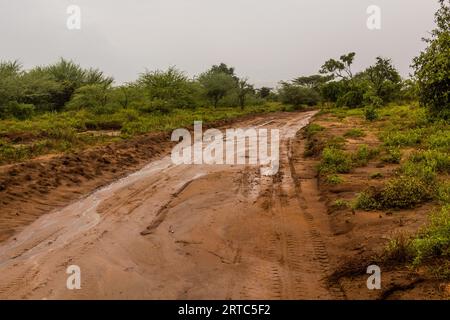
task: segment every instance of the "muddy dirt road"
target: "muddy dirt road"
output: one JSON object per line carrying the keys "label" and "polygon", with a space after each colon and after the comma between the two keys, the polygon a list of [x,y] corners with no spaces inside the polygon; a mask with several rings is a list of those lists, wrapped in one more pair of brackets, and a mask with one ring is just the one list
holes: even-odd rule
{"label": "muddy dirt road", "polygon": [[[328,288],[323,281],[330,268],[326,242],[328,227],[326,209],[320,201],[314,171],[302,158],[302,151],[295,134],[308,123],[314,112],[293,113],[271,120],[257,118],[247,121],[245,125],[280,129],[280,170],[275,176],[262,176],[258,167],[237,165],[173,165],[169,156],[150,163],[145,168],[102,189],[60,210],[44,215],[25,228],[21,232],[0,245],[0,298],[65,299],[333,299],[345,298],[338,288]],[[68,265],[78,265],[81,269],[81,290],[68,290],[66,286]]]}

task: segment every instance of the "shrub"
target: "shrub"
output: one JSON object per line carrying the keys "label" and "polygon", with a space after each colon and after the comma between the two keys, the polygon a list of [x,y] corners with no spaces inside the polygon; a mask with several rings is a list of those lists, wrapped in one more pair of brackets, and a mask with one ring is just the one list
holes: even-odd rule
{"label": "shrub", "polygon": [[383,174],[379,172],[375,172],[377,173],[372,173],[370,176],[371,179],[379,179],[383,178]]}
{"label": "shrub", "polygon": [[162,113],[165,114],[169,113],[172,109],[172,107],[168,101],[160,99],[155,99],[151,101],[148,101],[138,107],[138,110],[143,113],[152,113],[157,111]]}
{"label": "shrub", "polygon": [[338,209],[348,208],[350,206],[348,201],[342,199],[338,199],[333,203],[333,207],[337,208]]}
{"label": "shrub", "polygon": [[416,266],[430,259],[437,258],[441,258],[450,259],[450,206],[446,205],[440,211],[434,212],[431,216],[430,224],[411,242],[411,247],[414,256],[413,263]]}
{"label": "shrub", "polygon": [[334,148],[327,147],[323,150],[321,163],[319,166],[319,171],[324,174],[329,173],[346,173],[350,172],[351,168],[351,158],[348,154],[341,150]]}
{"label": "shrub", "polygon": [[344,182],[344,180],[341,176],[334,174],[327,176],[326,181],[329,184],[335,185],[340,184]]}
{"label": "shrub", "polygon": [[357,152],[352,155],[353,160],[357,166],[364,166],[380,152],[376,149],[371,149],[366,145],[364,144],[359,146]]}
{"label": "shrub", "polygon": [[450,150],[450,130],[446,129],[448,130],[438,130],[426,138],[426,145],[430,147],[431,148],[437,149]]}
{"label": "shrub", "polygon": [[412,257],[413,253],[410,247],[411,243],[411,237],[406,234],[402,232],[394,235],[394,236],[388,243],[385,249],[385,258],[388,260],[403,263],[409,262]]}
{"label": "shrub", "polygon": [[420,129],[410,129],[403,131],[391,130],[384,134],[381,137],[384,142],[384,145],[388,146],[397,147],[401,147],[414,146],[421,143],[424,131]]}
{"label": "shrub", "polygon": [[432,116],[446,119],[450,119],[450,30],[450,0],[440,0],[440,9],[436,12],[435,19],[437,26],[431,33],[431,38],[425,40],[428,46],[419,56],[414,59],[413,66],[419,89],[419,95],[421,103],[429,108]]}
{"label": "shrub", "polygon": [[450,157],[448,153],[441,152],[436,150],[429,150],[425,151],[418,151],[413,153],[410,157],[411,162],[419,164],[423,164],[431,168],[430,170],[437,172],[445,172],[450,173]]}
{"label": "shrub", "polygon": [[35,111],[35,106],[31,104],[28,104],[18,103],[14,101],[8,104],[7,109],[9,114],[20,120],[23,120],[31,118]]}
{"label": "shrub", "polygon": [[326,142],[326,146],[330,148],[338,149],[342,149],[343,148],[346,141],[345,138],[344,138],[340,136],[336,136],[331,138]]}
{"label": "shrub", "polygon": [[383,156],[381,160],[386,163],[399,164],[401,160],[402,155],[400,150],[398,148],[394,147],[390,148],[388,148],[387,151],[386,155]]}
{"label": "shrub", "polygon": [[305,133],[306,137],[310,138],[311,137],[317,133],[322,131],[325,129],[324,127],[314,123],[310,123],[305,129]]}
{"label": "shrub", "polygon": [[315,90],[287,83],[283,83],[282,87],[279,94],[280,95],[280,99],[282,103],[289,104],[297,107],[305,105],[310,106],[317,105],[320,101],[320,95]]}
{"label": "shrub", "polygon": [[360,129],[349,129],[344,135],[344,137],[353,138],[365,137],[365,133]]}
{"label": "shrub", "polygon": [[396,178],[389,180],[383,189],[379,190],[374,188],[370,188],[359,194],[356,200],[355,207],[359,209],[369,210],[386,209],[390,208],[399,209],[405,209],[412,208],[419,204],[431,199],[432,191],[429,185],[424,181],[415,177],[400,176]]}
{"label": "shrub", "polygon": [[431,191],[429,185],[424,181],[419,178],[402,176],[391,180],[390,180],[384,188],[381,195],[382,199],[382,207],[387,208],[396,208],[400,209],[407,208],[412,208],[418,204],[431,199]]}
{"label": "shrub", "polygon": [[450,204],[450,181],[446,180],[438,185],[437,192],[437,198],[441,203],[446,204]]}
{"label": "shrub", "polygon": [[378,119],[378,114],[376,110],[373,106],[370,106],[365,109],[365,119],[368,121],[374,121]]}
{"label": "shrub", "polygon": [[360,193],[359,193],[355,201],[354,206],[356,209],[369,210],[376,210],[381,208],[380,193],[378,192],[373,188],[370,188]]}

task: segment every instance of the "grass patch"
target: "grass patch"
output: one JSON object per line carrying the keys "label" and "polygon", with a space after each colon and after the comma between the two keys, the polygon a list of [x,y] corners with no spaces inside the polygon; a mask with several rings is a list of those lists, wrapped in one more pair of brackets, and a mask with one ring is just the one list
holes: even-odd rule
{"label": "grass patch", "polygon": [[374,188],[370,188],[359,194],[356,200],[355,207],[358,209],[369,210],[392,209],[407,209],[412,208],[419,204],[432,199],[433,190],[428,183],[421,179],[416,177],[401,176],[389,180],[381,191]]}
{"label": "grass patch", "polygon": [[376,157],[379,153],[379,149],[370,148],[366,145],[364,144],[359,146],[357,151],[352,155],[352,160],[354,161],[354,165],[357,166],[366,166],[370,160],[371,160]]}
{"label": "grass patch", "polygon": [[326,147],[322,153],[322,160],[319,166],[319,172],[322,174],[348,173],[349,173],[352,167],[352,160],[349,154],[339,149],[332,147]]}
{"label": "grass patch", "polygon": [[384,177],[382,173],[378,172],[374,173],[373,172],[370,176],[370,179],[380,179]]}
{"label": "grass patch", "polygon": [[408,129],[410,130],[401,131],[393,130],[386,132],[381,135],[381,138],[385,146],[390,147],[409,147],[418,145],[422,142],[424,130],[420,129]]}
{"label": "grass patch", "polygon": [[340,199],[338,199],[334,201],[333,206],[334,208],[339,209],[349,208],[350,207],[350,203],[346,200]]}
{"label": "grass patch", "polygon": [[[250,114],[273,112],[281,110],[283,106],[278,103],[268,103],[261,106],[247,106],[243,110],[239,108],[225,107],[216,108],[176,109],[167,114],[159,112],[146,113],[135,109],[119,109],[113,114],[99,114],[86,110],[41,114],[26,120],[9,119],[0,121],[0,165],[22,161],[46,154],[64,152],[71,152],[91,146],[129,138],[133,136],[151,132],[172,130],[177,128],[191,126],[195,120],[201,120],[205,123],[226,119],[231,119]],[[101,130],[115,130],[120,136],[100,134],[84,134],[88,131],[98,131]]]}
{"label": "grass patch", "polygon": [[357,138],[364,137],[366,134],[360,129],[349,129],[344,135],[344,137],[351,138]]}
{"label": "grass patch", "polygon": [[305,132],[305,136],[308,138],[310,138],[319,132],[320,132],[326,129],[322,126],[314,123],[312,123],[307,126],[306,125]]}
{"label": "grass patch", "polygon": [[345,181],[343,177],[340,176],[335,174],[331,174],[326,177],[326,183],[333,185],[337,185],[343,183]]}
{"label": "grass patch", "polygon": [[439,258],[450,259],[450,206],[448,205],[441,208],[441,210],[434,212],[431,216],[430,224],[411,241],[410,245],[413,257],[413,265],[417,266],[431,259]]}
{"label": "grass patch", "polygon": [[381,158],[381,161],[385,163],[398,164],[401,162],[402,154],[399,148],[397,147],[390,147],[392,148],[388,148],[385,155]]}

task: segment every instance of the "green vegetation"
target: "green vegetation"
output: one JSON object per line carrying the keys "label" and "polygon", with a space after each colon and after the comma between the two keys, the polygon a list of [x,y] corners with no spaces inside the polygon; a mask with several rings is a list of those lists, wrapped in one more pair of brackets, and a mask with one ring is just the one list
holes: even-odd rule
{"label": "green vegetation", "polygon": [[357,138],[364,137],[366,135],[363,130],[359,129],[349,129],[344,135],[344,137],[351,138]]}
{"label": "green vegetation", "polygon": [[367,145],[363,144],[358,146],[358,150],[352,155],[353,165],[361,167],[362,166],[366,166],[370,160],[374,159],[379,153],[378,149],[369,148]]}
{"label": "green vegetation", "polygon": [[314,123],[310,123],[312,124],[307,125],[305,129],[305,131],[306,137],[310,137],[309,138],[313,136],[317,133],[322,131],[325,129],[324,127]]}
{"label": "green vegetation", "polygon": [[450,0],[439,0],[440,4],[440,8],[435,15],[436,28],[431,33],[431,38],[425,40],[428,46],[419,56],[414,59],[413,65],[418,87],[420,102],[429,109],[432,116],[446,119],[450,119],[450,19]]}
{"label": "green vegetation", "polygon": [[350,155],[342,150],[331,147],[326,147],[322,153],[322,160],[319,166],[319,172],[322,174],[347,173],[349,173],[352,167],[352,163]]}
{"label": "green vegetation", "polygon": [[386,153],[381,159],[382,161],[386,163],[399,164],[401,160],[402,156],[400,149],[396,147],[389,147],[388,149],[387,147]]}
{"label": "green vegetation", "polygon": [[343,183],[345,181],[343,177],[340,176],[335,174],[331,174],[326,177],[326,182],[329,184],[333,185],[337,185]]}
{"label": "green vegetation", "polygon": [[378,172],[374,173],[373,172],[370,176],[370,179],[380,179],[384,177],[382,173]]}
{"label": "green vegetation", "polygon": [[191,125],[194,120],[213,121],[232,118],[247,114],[281,110],[286,108],[275,102],[276,98],[270,88],[262,88],[256,91],[246,80],[237,76],[234,69],[224,64],[215,65],[197,78],[190,79],[182,72],[173,67],[166,70],[146,71],[134,82],[118,86],[113,86],[113,79],[104,75],[101,71],[94,69],[85,69],[73,62],[62,59],[54,64],[24,71],[18,62],[0,62],[0,164],[11,163],[50,153],[71,151],[91,145],[109,142],[152,131],[168,130]]}
{"label": "green vegetation", "polygon": [[431,272],[439,279],[450,279],[450,265],[449,261],[450,255],[450,206],[448,205],[436,211],[431,214],[429,224],[424,228],[415,236],[409,236],[402,234],[395,237],[389,242],[386,248],[386,259],[406,263],[414,267],[418,267],[426,264],[431,267]]}
{"label": "green vegetation", "polygon": [[381,191],[372,188],[359,194],[359,195],[356,201],[356,208],[365,210],[384,209],[392,208],[399,209],[406,209],[411,208],[432,198],[432,188],[421,179],[416,177],[400,176],[393,179],[389,180]]}
{"label": "green vegetation", "polygon": [[336,137],[329,140],[327,146],[323,149],[321,162],[319,165],[319,172],[322,174],[334,174],[339,173],[343,174],[351,172],[351,168],[365,166],[372,159],[379,154],[379,150],[370,148],[366,145],[360,145],[357,151],[353,153],[344,151],[342,150],[343,144],[340,140],[337,144]]}
{"label": "green vegetation", "polygon": [[350,206],[349,202],[345,200],[341,199],[338,199],[333,203],[333,207],[338,209],[347,208]]}
{"label": "green vegetation", "polygon": [[205,122],[209,122],[233,118],[248,114],[278,111],[283,107],[277,103],[267,103],[261,106],[249,106],[243,110],[235,107],[219,107],[213,110],[207,107],[199,107],[195,109],[174,109],[170,113],[154,112],[148,113],[133,109],[121,109],[112,114],[96,114],[89,110],[69,111],[36,115],[31,119],[25,120],[11,119],[0,121],[0,163],[9,163],[26,160],[43,154],[72,151],[91,145],[111,142],[152,131],[162,131],[191,126],[195,120],[201,119]]}

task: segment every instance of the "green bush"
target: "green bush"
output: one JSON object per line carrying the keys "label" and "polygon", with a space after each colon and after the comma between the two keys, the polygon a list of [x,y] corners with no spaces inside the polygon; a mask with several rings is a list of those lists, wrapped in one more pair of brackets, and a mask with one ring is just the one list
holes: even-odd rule
{"label": "green bush", "polygon": [[386,155],[383,156],[381,160],[386,163],[399,164],[401,160],[402,156],[401,151],[400,152],[399,148],[393,147],[387,149]]}
{"label": "green bush", "polygon": [[292,105],[298,107],[306,105],[307,106],[312,106],[317,105],[320,101],[320,95],[315,90],[308,88],[288,83],[283,83],[279,93],[280,101],[283,103]]}
{"label": "green bush", "polygon": [[379,179],[383,178],[383,174],[379,172],[375,172],[377,173],[372,173],[370,176],[371,179]]}
{"label": "green bush", "polygon": [[430,147],[430,148],[446,150],[450,150],[450,129],[447,128],[446,130],[437,130],[425,139],[426,145]]}
{"label": "green bush", "polygon": [[440,0],[440,7],[435,16],[435,21],[437,26],[431,33],[431,38],[425,40],[427,44],[427,48],[421,52],[419,56],[414,59],[413,66],[418,84],[420,101],[424,106],[428,107],[433,117],[439,117],[445,119],[450,119],[450,23],[450,0]]}
{"label": "green bush", "polygon": [[335,185],[340,184],[344,182],[344,180],[341,176],[334,174],[327,176],[326,181],[328,184]]}
{"label": "green bush", "polygon": [[437,172],[445,172],[450,173],[450,157],[449,153],[446,153],[435,150],[427,150],[425,151],[417,151],[411,154],[410,159],[413,163],[421,164],[425,164],[426,166],[430,167],[432,171]]}
{"label": "green bush", "polygon": [[450,204],[450,181],[448,180],[438,184],[437,191],[437,200],[444,204]]}
{"label": "green bush", "polygon": [[354,160],[355,165],[359,166],[363,166],[367,165],[368,162],[379,154],[379,150],[377,149],[372,149],[367,146],[367,145],[364,144],[359,146],[357,151],[352,156],[353,162]]}
{"label": "green bush", "polygon": [[364,137],[365,135],[364,131],[360,129],[349,129],[344,135],[344,137],[353,138],[355,138]]}
{"label": "green bush", "polygon": [[354,204],[355,209],[370,210],[377,210],[382,208],[381,199],[380,193],[378,192],[373,188],[369,188],[369,189],[362,192],[358,194]]}
{"label": "green bush", "polygon": [[403,131],[391,130],[383,134],[381,137],[385,145],[391,147],[404,147],[419,145],[422,141],[424,133],[424,130],[420,129],[410,129]]}
{"label": "green bush", "polygon": [[310,123],[305,129],[305,133],[306,137],[310,138],[311,137],[321,131],[325,130],[325,128],[324,127],[314,123]]}
{"label": "green bush", "polygon": [[378,119],[378,114],[375,108],[376,107],[370,106],[365,108],[365,119],[368,121],[374,121]]}
{"label": "green bush", "polygon": [[350,206],[349,202],[343,199],[338,199],[334,201],[333,206],[333,207],[338,209],[342,209],[350,207]]}
{"label": "green bush", "polygon": [[430,186],[425,181],[415,177],[400,176],[389,180],[382,190],[371,188],[363,192],[357,197],[355,206],[359,209],[370,210],[395,208],[393,209],[405,209],[412,208],[419,204],[431,199],[433,193]]}
{"label": "green bush", "polygon": [[389,181],[382,191],[382,206],[386,208],[411,208],[432,198],[432,194],[429,184],[419,178],[400,176],[402,177],[395,178]]}
{"label": "green bush", "polygon": [[344,138],[340,136],[336,136],[331,138],[326,142],[326,145],[328,148],[341,149],[344,147],[346,141],[345,138]]}
{"label": "green bush", "polygon": [[413,252],[414,259],[413,260],[413,264],[417,266],[430,259],[439,258],[450,259],[450,206],[444,206],[441,210],[432,214],[430,225],[418,235],[411,243],[411,248]]}
{"label": "green bush", "polygon": [[352,161],[351,158],[348,154],[341,150],[334,148],[326,147],[323,151],[322,156],[322,160],[319,166],[319,171],[324,174],[341,173],[349,173],[352,167],[351,165]]}

